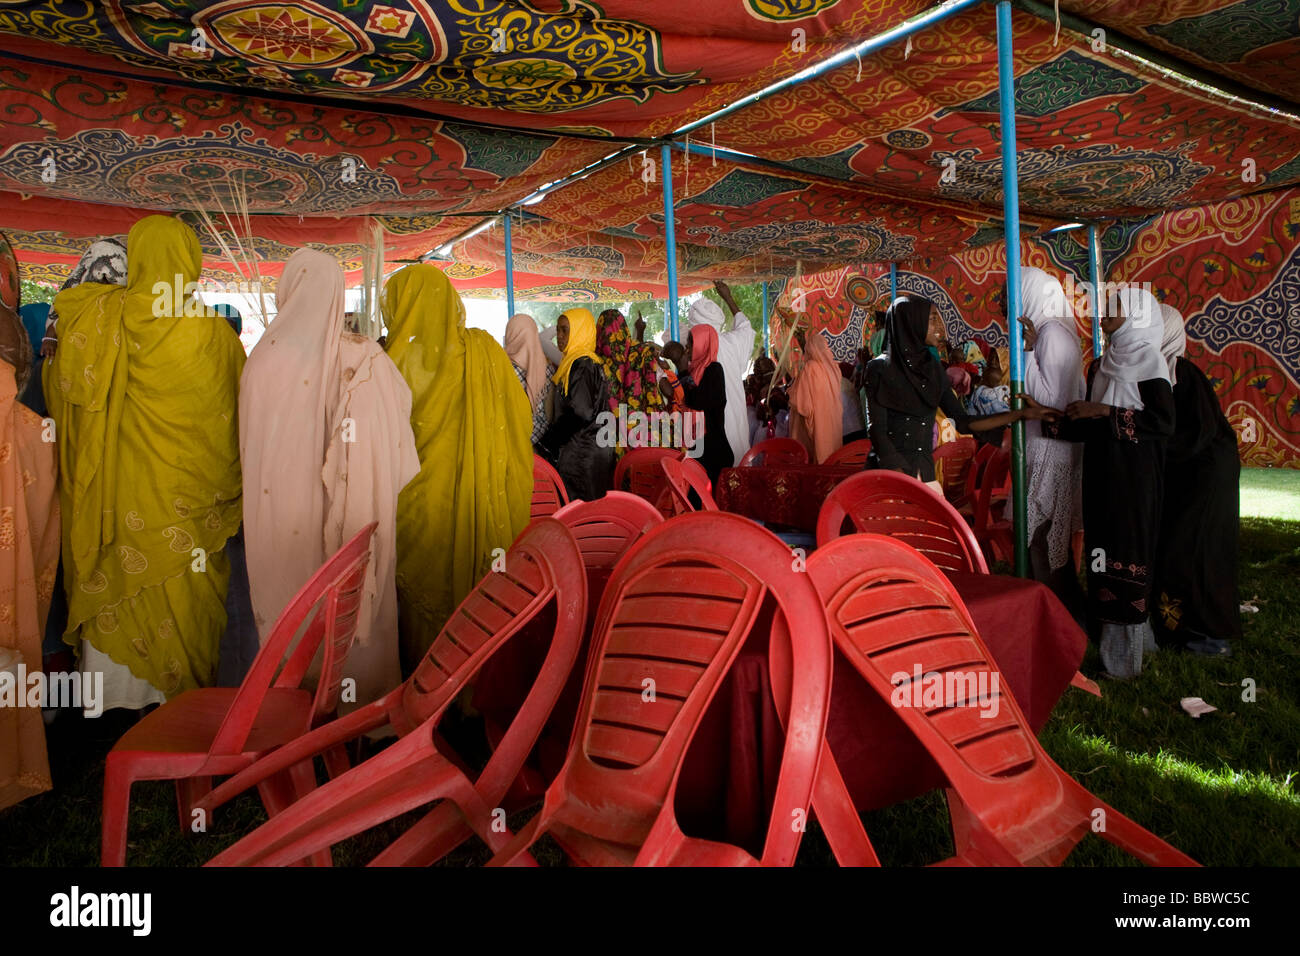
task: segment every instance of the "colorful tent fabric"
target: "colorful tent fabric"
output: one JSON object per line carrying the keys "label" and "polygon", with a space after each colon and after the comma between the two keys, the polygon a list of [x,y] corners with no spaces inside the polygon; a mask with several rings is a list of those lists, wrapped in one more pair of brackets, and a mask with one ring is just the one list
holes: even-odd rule
{"label": "colorful tent fabric", "polygon": [[[1188,339],[1187,357],[1207,374],[1237,435],[1243,464],[1300,468],[1300,338],[1294,316],[1300,305],[1300,188],[1112,223],[1100,236],[1106,281],[1149,283],[1154,294],[1184,314]],[[997,347],[1007,345],[1007,331],[995,298],[1005,282],[1005,247],[998,243],[948,256],[918,259],[898,271],[898,289],[921,294],[933,301],[943,317],[950,342],[982,337]],[[889,293],[889,275],[881,264],[869,263],[802,277],[800,281],[812,327],[824,331],[838,360],[848,360],[860,343],[864,326]],[[1074,312],[1086,359],[1092,355],[1086,236],[1083,229],[1022,240],[1021,260],[1061,279]],[[871,292],[856,291],[865,304],[855,304],[849,293],[850,284],[863,285],[864,278]],[[778,322],[771,336],[778,342],[784,333]]]}

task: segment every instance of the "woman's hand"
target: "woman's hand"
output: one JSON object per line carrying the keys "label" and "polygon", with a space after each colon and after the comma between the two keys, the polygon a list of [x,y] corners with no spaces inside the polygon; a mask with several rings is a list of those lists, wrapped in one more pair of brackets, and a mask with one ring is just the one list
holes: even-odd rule
{"label": "woman's hand", "polygon": [[1020,420],[1034,420],[1054,422],[1059,420],[1064,414],[1059,410],[1049,406],[1044,406],[1027,394],[1022,393],[1021,397],[1025,405],[1019,410]]}
{"label": "woman's hand", "polygon": [[53,357],[55,355],[57,346],[57,338],[48,336],[43,338],[40,353],[43,358]]}
{"label": "woman's hand", "polygon": [[1026,351],[1032,351],[1036,343],[1037,335],[1036,327],[1032,321],[1022,316],[1018,320],[1022,327],[1023,342],[1023,346]]}
{"label": "woman's hand", "polygon": [[1107,417],[1110,413],[1111,406],[1105,404],[1083,400],[1071,402],[1065,410],[1065,415],[1072,420]]}
{"label": "woman's hand", "polygon": [[637,310],[634,327],[636,338],[638,342],[644,342],[644,335],[646,327],[646,323],[639,309]]}

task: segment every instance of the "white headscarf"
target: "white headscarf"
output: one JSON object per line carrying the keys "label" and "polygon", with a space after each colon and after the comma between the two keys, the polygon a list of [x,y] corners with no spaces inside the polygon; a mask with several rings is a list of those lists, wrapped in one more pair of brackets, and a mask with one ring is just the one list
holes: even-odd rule
{"label": "white headscarf", "polygon": [[1133,286],[1125,286],[1119,291],[1118,298],[1125,319],[1122,325],[1113,333],[1099,362],[1093,389],[1093,400],[1108,405],[1139,410],[1144,409],[1137,383],[1155,379],[1170,381],[1169,366],[1160,350],[1165,329],[1160,304],[1150,292]]}
{"label": "white headscarf", "polygon": [[1040,269],[1033,267],[1021,267],[1021,307],[1023,315],[1032,321],[1039,330],[1044,323],[1054,322],[1067,328],[1077,340],[1077,331],[1073,314],[1059,280]]}
{"label": "white headscarf", "polygon": [[1161,351],[1168,365],[1170,383],[1176,385],[1176,367],[1177,359],[1183,356],[1186,350],[1186,336],[1183,315],[1169,304],[1161,304],[1164,325]]}
{"label": "white headscarf", "polygon": [[[1033,323],[1038,334],[1037,342],[1033,350],[1027,354],[1026,371],[1026,392],[1042,405],[1062,410],[1072,402],[1084,398],[1086,391],[1082,368],[1079,338],[1073,313],[1059,280],[1040,269],[1025,266],[1020,275],[1022,314]],[[1029,422],[1026,437],[1037,437],[1040,433],[1038,422]]]}

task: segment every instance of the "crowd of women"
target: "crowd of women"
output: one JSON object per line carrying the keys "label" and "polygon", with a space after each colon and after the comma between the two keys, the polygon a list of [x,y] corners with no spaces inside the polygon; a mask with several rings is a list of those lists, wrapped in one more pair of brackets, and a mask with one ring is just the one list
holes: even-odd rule
{"label": "crowd of women", "polygon": [[[535,453],[553,461],[572,499],[605,495],[621,447],[601,431],[605,413],[695,412],[704,422],[700,462],[713,481],[762,438],[788,432],[822,462],[845,441],[870,434],[870,467],[892,468],[932,481],[934,428],[938,410],[963,431],[992,434],[1016,420],[1029,420],[1029,498],[1036,569],[1064,594],[1071,536],[1082,518],[1087,538],[1089,597],[1108,672],[1131,676],[1154,645],[1149,622],[1158,598],[1162,630],[1211,653],[1236,633],[1235,583],[1225,567],[1236,532],[1235,443],[1204,375],[1183,358],[1182,318],[1135,289],[1107,322],[1108,348],[1084,382],[1075,323],[1058,283],[1037,269],[1023,271],[1029,400],[1013,411],[1004,392],[1005,355],[961,347],[942,365],[943,326],[930,302],[914,294],[897,298],[882,319],[876,357],[840,366],[821,334],[798,334],[793,362],[756,357],[756,330],[723,282],[691,307],[684,343],[647,344],[642,319],[572,307],[544,332],[527,314],[511,317],[502,342],[465,325],[465,307],[440,268],[413,264],[390,277],[383,290],[384,346],[345,328],[344,274],[334,258],[307,248],[291,255],[277,283],[277,315],[246,361],[238,336],[238,315],[158,298],[156,286],[193,288],[202,268],[198,236],[179,219],[150,215],[132,227],[124,247],[111,240],[93,244],[48,309],[25,307],[30,341],[0,343],[0,623],[12,630],[0,647],[15,648],[31,666],[57,667],[59,649],[75,651],[82,672],[103,674],[102,708],[142,708],[197,686],[238,684],[281,611],[324,560],[360,529],[377,521],[360,624],[347,669],[357,688],[344,710],[375,700],[409,673],[457,605],[528,523]],[[39,711],[12,711],[0,727],[0,807],[51,786]]]}
{"label": "crowd of women", "polygon": [[[1019,419],[1026,421],[1027,519],[1032,572],[1085,620],[1097,641],[1107,676],[1123,679],[1140,674],[1145,656],[1166,645],[1208,655],[1227,655],[1241,630],[1236,582],[1239,462],[1235,436],[1205,375],[1186,357],[1183,315],[1140,286],[1122,286],[1101,324],[1108,341],[1085,375],[1075,317],[1059,281],[1038,268],[1023,268],[1020,293],[1026,355],[1024,408],[1009,408],[1007,351],[971,343],[948,349],[937,308],[923,296],[901,295],[886,312],[883,353],[865,363],[863,379],[873,445],[868,465],[903,471],[925,481],[933,480],[936,416],[950,418],[960,432],[989,435]],[[1072,538],[1082,528],[1087,587],[1085,606],[1072,553]]]}

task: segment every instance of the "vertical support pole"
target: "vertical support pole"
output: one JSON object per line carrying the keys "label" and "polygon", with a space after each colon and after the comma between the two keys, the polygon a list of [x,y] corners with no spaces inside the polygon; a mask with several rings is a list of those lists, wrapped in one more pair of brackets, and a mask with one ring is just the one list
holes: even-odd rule
{"label": "vertical support pole", "polygon": [[510,212],[507,210],[504,221],[504,234],[506,282],[507,320],[515,315],[514,278],[514,271],[512,237],[512,228]]}
{"label": "vertical support pole", "polygon": [[770,343],[768,281],[764,281],[761,286],[762,298],[762,348],[765,355],[768,353]]}
{"label": "vertical support pole", "polygon": [[[1000,121],[1000,139],[1003,179],[1005,240],[1007,265],[1007,312],[1008,318],[1012,407],[1019,410],[1023,405],[1024,364],[1022,335],[1018,317],[1022,314],[1019,212],[1015,114],[1015,87],[1010,0],[997,0],[996,12]],[[1015,573],[1023,578],[1029,570],[1028,558],[1025,441],[1025,428],[1023,420],[1013,424],[1012,445],[1013,523],[1015,539],[1014,557]]]}
{"label": "vertical support pole", "polygon": [[679,341],[678,315],[677,266],[675,240],[675,227],[670,144],[664,143],[661,148],[662,177],[665,226],[666,262],[668,289],[669,338],[673,341]]}
{"label": "vertical support pole", "polygon": [[1103,280],[1101,256],[1098,229],[1095,224],[1091,224],[1088,231],[1089,245],[1090,279],[1092,294],[1092,317],[1093,357],[1100,358],[1103,349],[1101,324],[1100,323],[1105,300],[1102,285]]}
{"label": "vertical support pole", "polygon": [[893,300],[897,298],[898,294],[897,281],[897,267],[896,263],[891,262],[889,267],[890,271],[890,304],[892,305]]}

